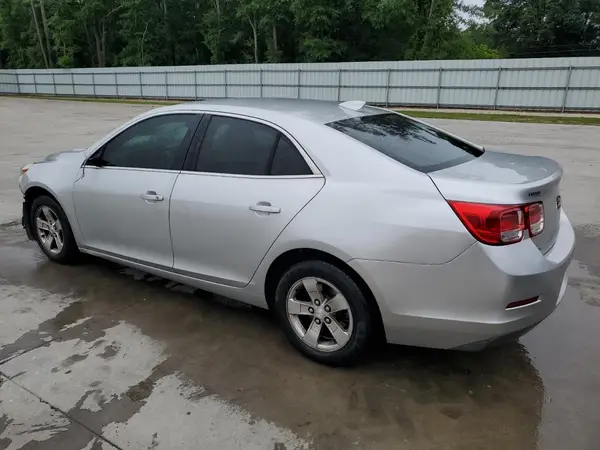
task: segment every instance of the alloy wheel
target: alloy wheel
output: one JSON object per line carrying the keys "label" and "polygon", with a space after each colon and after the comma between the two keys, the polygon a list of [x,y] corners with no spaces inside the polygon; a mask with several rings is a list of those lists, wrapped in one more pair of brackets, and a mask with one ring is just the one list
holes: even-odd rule
{"label": "alloy wheel", "polygon": [[35,225],[41,243],[47,251],[54,255],[61,253],[64,245],[64,233],[62,225],[56,212],[51,208],[45,205],[38,208],[35,215]]}
{"label": "alloy wheel", "polygon": [[346,345],[352,335],[354,322],[349,303],[339,289],[329,282],[320,278],[308,277],[295,282],[288,291],[286,305],[289,322],[297,336],[308,346],[319,351],[330,352],[339,350]]}

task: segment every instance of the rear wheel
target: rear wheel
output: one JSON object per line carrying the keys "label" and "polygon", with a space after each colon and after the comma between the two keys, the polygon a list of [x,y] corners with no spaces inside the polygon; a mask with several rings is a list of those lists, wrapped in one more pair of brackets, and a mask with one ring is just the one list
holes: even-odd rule
{"label": "rear wheel", "polygon": [[304,261],[293,266],[284,273],[278,284],[275,296],[275,309],[287,337],[296,348],[310,358],[318,362],[331,365],[348,365],[353,364],[364,358],[374,333],[375,323],[371,309],[363,293],[353,280],[342,270],[335,266],[322,261]]}
{"label": "rear wheel", "polygon": [[64,212],[60,206],[55,200],[48,196],[43,195],[38,197],[32,202],[30,214],[34,236],[40,247],[50,260],[60,263],[65,264],[74,262],[79,252],[71,228]]}

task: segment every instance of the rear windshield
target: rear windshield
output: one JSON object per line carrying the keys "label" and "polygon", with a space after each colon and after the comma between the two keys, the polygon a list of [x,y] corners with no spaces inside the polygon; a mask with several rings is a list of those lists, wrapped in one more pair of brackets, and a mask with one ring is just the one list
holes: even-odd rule
{"label": "rear windshield", "polygon": [[394,113],[381,114],[358,117],[329,123],[326,125],[365,144],[405,165],[422,172],[432,172],[463,163],[478,157],[483,151],[431,127]]}

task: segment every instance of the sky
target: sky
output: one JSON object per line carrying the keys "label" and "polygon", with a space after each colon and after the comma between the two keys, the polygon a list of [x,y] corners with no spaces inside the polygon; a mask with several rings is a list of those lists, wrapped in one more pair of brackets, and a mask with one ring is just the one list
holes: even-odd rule
{"label": "sky", "polygon": [[484,2],[484,0],[464,0],[464,4],[465,3],[469,5],[473,5],[482,6]]}

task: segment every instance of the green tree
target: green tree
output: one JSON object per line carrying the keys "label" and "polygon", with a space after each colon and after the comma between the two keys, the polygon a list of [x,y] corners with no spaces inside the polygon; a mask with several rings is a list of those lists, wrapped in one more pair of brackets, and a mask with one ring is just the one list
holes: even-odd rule
{"label": "green tree", "polygon": [[487,0],[484,8],[465,5],[462,0],[0,0],[0,67],[100,67],[120,65],[171,65],[254,62],[307,62],[469,58],[491,58],[503,56],[547,56],[600,54],[600,0]]}
{"label": "green tree", "polygon": [[509,56],[523,57],[566,56],[584,56],[600,54],[600,2],[596,0],[487,0],[484,9],[486,18],[489,19],[492,42]]}
{"label": "green tree", "polygon": [[32,22],[31,12],[27,3],[17,0],[0,0],[0,47],[3,59],[8,67],[29,67],[36,68],[45,66],[45,64],[40,62],[46,60],[42,56],[41,49],[46,47],[38,46],[38,40]]}
{"label": "green tree", "polygon": [[345,11],[346,3],[342,0],[291,0],[290,8],[294,18],[295,25],[300,31],[297,45],[299,54],[302,61],[309,62],[336,61],[341,60],[347,45],[338,37],[339,23]]}

